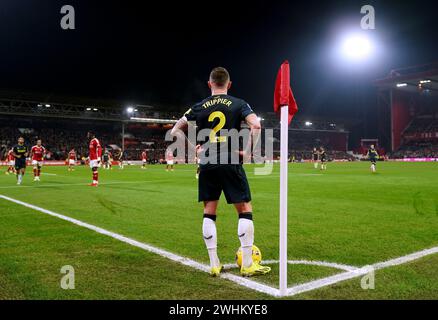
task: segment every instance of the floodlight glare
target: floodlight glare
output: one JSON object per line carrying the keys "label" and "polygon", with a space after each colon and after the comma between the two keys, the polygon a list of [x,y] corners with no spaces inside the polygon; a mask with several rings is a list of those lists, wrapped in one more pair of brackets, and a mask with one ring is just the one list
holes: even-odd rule
{"label": "floodlight glare", "polygon": [[395,85],[398,87],[406,87],[407,85],[407,83],[399,83]]}
{"label": "floodlight glare", "polygon": [[128,113],[133,113],[134,112],[134,108],[132,107],[128,107],[127,110]]}
{"label": "floodlight glare", "polygon": [[306,121],[305,124],[307,126],[311,126],[312,124],[312,122],[308,121]]}
{"label": "floodlight glare", "polygon": [[368,57],[372,53],[373,49],[372,44],[369,38],[364,35],[360,34],[355,34],[353,35],[349,35],[343,39],[341,47],[343,55],[347,58],[351,60],[362,60]]}

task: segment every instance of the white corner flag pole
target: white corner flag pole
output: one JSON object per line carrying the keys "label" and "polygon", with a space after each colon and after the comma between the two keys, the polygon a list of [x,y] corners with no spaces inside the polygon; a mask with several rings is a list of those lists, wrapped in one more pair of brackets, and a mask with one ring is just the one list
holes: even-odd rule
{"label": "white corner flag pole", "polygon": [[287,105],[281,107],[281,124],[280,147],[280,237],[279,268],[279,281],[280,295],[284,297],[287,293],[287,212],[288,208],[287,204],[288,188],[288,120],[289,108]]}

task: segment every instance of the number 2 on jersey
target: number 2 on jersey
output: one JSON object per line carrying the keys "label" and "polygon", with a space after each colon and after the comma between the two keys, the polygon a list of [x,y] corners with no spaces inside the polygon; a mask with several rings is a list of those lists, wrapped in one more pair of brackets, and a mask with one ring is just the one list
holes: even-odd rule
{"label": "number 2 on jersey", "polygon": [[216,136],[217,132],[219,132],[224,126],[226,122],[226,119],[225,114],[219,111],[215,111],[209,115],[208,122],[212,122],[217,118],[219,119],[219,123],[212,129],[209,139],[211,143],[222,143],[227,141],[227,137],[225,136]]}

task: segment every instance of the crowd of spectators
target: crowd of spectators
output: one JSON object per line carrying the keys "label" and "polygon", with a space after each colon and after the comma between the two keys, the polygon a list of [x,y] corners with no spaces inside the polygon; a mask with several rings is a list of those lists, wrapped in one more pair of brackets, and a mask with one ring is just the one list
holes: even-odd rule
{"label": "crowd of spectators", "polygon": [[438,158],[438,143],[426,142],[411,142],[400,147],[397,151],[392,153],[390,157],[394,159],[413,158]]}
{"label": "crowd of spectators", "polygon": [[390,157],[395,159],[412,158],[438,158],[438,140],[436,135],[438,132],[438,115],[425,115],[414,118],[402,134],[402,144],[397,151],[390,154]]}
{"label": "crowd of spectators", "polygon": [[438,118],[435,117],[431,115],[428,116],[421,116],[416,118],[412,120],[408,127],[407,127],[403,133],[404,136],[409,136],[413,134],[420,133],[438,132]]}

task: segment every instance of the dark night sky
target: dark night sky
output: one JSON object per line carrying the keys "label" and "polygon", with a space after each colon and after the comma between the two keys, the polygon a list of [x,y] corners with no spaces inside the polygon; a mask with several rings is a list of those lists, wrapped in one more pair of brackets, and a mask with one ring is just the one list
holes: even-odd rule
{"label": "dark night sky", "polygon": [[[1,0],[0,5],[0,88],[113,99],[142,104],[171,104],[182,108],[208,94],[205,84],[211,67],[221,65],[228,68],[234,82],[232,94],[243,97],[258,111],[271,110],[273,85],[278,66],[285,58],[291,62],[293,88],[302,114],[311,116],[356,117],[362,114],[362,107],[375,103],[375,94],[370,81],[388,74],[390,69],[435,61],[438,57],[436,18],[431,1],[304,1],[296,4],[291,1],[152,1],[111,1]],[[341,67],[333,59],[331,53],[338,35],[343,30],[359,28],[360,8],[363,4],[373,4],[376,10],[376,30],[368,32],[378,39],[382,52],[361,69]],[[76,31],[64,31],[59,27],[60,9],[63,4],[72,4],[76,10]]]}

